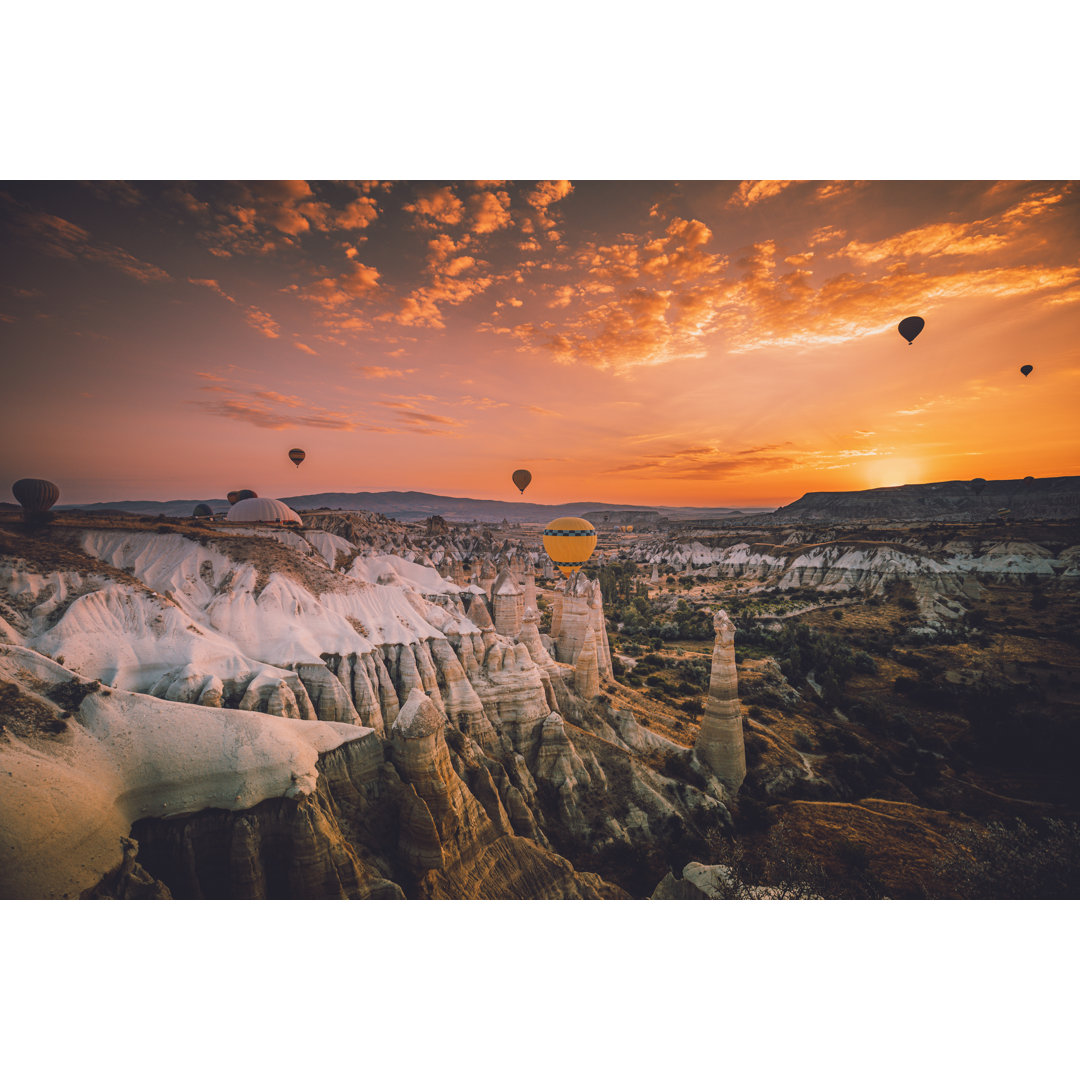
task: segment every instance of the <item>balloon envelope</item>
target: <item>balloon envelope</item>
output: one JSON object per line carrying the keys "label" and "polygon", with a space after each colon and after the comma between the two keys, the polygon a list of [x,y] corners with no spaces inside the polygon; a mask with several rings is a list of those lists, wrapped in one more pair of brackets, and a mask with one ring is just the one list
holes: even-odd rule
{"label": "balloon envelope", "polygon": [[298,467],[304,461],[306,454],[303,449],[295,448],[289,451],[288,456],[291,461]]}
{"label": "balloon envelope", "polygon": [[977,495],[986,485],[987,481],[982,478],[974,478],[969,482],[969,486]]}
{"label": "balloon envelope", "polygon": [[587,520],[576,517],[562,517],[549,523],[543,532],[543,541],[546,552],[553,563],[567,578],[587,561],[596,547],[597,540],[595,528]]}
{"label": "balloon envelope", "polygon": [[1034,480],[1034,476],[1025,476],[1022,482],[1026,485],[1031,485]]}
{"label": "balloon envelope", "polygon": [[18,480],[12,485],[12,493],[27,512],[42,512],[48,510],[57,500],[59,496],[59,488],[51,482],[40,479],[27,478]]}
{"label": "balloon envelope", "polygon": [[926,325],[923,318],[916,316],[904,318],[898,325],[898,331],[907,341],[910,345]]}
{"label": "balloon envelope", "polygon": [[512,477],[512,481],[522,494],[527,487],[528,487],[532,479],[531,473],[528,470],[520,469],[513,472]]}
{"label": "balloon envelope", "polygon": [[204,503],[200,503],[194,507],[192,516],[196,518],[208,518],[212,517],[212,511],[209,505]]}
{"label": "balloon envelope", "polygon": [[227,498],[230,504],[230,505],[234,505],[238,500],[239,496],[239,492],[235,491],[231,491],[227,493]]}
{"label": "balloon envelope", "polygon": [[258,498],[257,493],[249,489],[242,489],[234,493],[236,497],[234,500],[231,500],[234,504],[245,500]]}
{"label": "balloon envelope", "polygon": [[1033,365],[1025,364],[1020,369],[1021,374],[1026,377],[1030,374],[1033,369]]}

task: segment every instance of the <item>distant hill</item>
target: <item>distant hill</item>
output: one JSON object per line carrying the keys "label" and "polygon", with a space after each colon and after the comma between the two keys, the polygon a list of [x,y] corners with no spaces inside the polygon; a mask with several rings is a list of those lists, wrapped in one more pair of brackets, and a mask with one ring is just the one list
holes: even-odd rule
{"label": "distant hill", "polygon": [[[592,511],[659,513],[662,518],[722,518],[760,512],[762,508],[688,507],[670,507],[604,503],[593,501],[551,505],[528,502],[456,498],[427,492],[388,492],[324,493],[286,497],[281,500],[297,511],[318,509],[359,510],[380,513],[402,521],[419,520],[437,515],[454,522],[471,521],[525,523],[544,523],[558,516],[587,516]],[[227,511],[230,504],[224,499],[207,498],[163,501],[120,501],[89,504],[67,504],[57,509],[107,510],[145,515],[190,516],[195,505],[203,501],[216,513]]]}
{"label": "distant hill", "polygon": [[812,492],[768,515],[756,516],[755,521],[782,522],[863,520],[922,521],[978,521],[1002,517],[1011,520],[1080,518],[1080,476],[1035,478],[1029,485],[1020,479],[987,481],[977,492],[968,481],[951,481],[929,484],[916,484],[849,492]]}

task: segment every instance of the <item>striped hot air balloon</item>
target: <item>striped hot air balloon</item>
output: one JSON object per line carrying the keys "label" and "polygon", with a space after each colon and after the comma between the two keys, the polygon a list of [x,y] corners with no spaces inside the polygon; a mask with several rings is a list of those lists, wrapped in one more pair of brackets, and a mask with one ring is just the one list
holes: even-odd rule
{"label": "striped hot air balloon", "polygon": [[293,448],[288,453],[289,458],[297,467],[304,461],[306,454],[304,450],[299,448]]}
{"label": "striped hot air balloon", "polygon": [[596,531],[592,524],[583,518],[573,517],[562,517],[549,523],[543,533],[543,542],[546,552],[553,563],[567,579],[588,560],[594,551],[597,542]]}
{"label": "striped hot air balloon", "polygon": [[40,479],[27,478],[18,480],[12,485],[12,492],[27,513],[38,513],[46,511],[55,504],[60,494],[59,489],[54,483]]}

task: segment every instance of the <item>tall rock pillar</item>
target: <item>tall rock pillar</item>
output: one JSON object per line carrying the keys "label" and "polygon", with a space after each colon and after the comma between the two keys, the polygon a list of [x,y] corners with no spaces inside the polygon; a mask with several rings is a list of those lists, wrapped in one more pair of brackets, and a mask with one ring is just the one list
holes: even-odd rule
{"label": "tall rock pillar", "polygon": [[492,599],[494,611],[494,624],[497,633],[514,638],[521,632],[525,603],[524,590],[517,584],[510,572],[503,570],[492,585]]}
{"label": "tall rock pillar", "polygon": [[725,611],[721,610],[714,615],[715,640],[708,697],[700,730],[694,746],[694,753],[698,760],[709,768],[732,795],[737,793],[746,775],[746,764],[734,650],[735,626]]}

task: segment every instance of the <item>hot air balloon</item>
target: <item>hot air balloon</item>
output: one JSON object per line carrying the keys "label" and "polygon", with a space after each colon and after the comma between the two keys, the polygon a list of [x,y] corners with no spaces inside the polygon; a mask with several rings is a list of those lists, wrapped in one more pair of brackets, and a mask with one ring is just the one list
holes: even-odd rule
{"label": "hot air balloon", "polygon": [[1020,369],[1021,374],[1026,377],[1031,373],[1033,369],[1033,365],[1025,364]]}
{"label": "hot air balloon", "polygon": [[979,494],[985,487],[987,482],[984,478],[974,478],[969,483],[970,488],[975,494]]}
{"label": "hot air balloon", "polygon": [[12,486],[12,492],[27,513],[42,513],[54,505],[59,496],[59,488],[54,484],[48,481],[39,479],[19,479]]}
{"label": "hot air balloon", "polygon": [[588,560],[595,548],[597,541],[595,528],[587,520],[576,517],[562,517],[554,520],[548,524],[543,533],[543,545],[553,564],[568,578]]}
{"label": "hot air balloon", "polygon": [[200,503],[194,507],[192,514],[193,518],[212,518],[212,510],[208,504],[204,503]]}
{"label": "hot air balloon", "polygon": [[239,492],[235,491],[231,491],[227,493],[227,498],[230,505],[234,505],[238,500],[239,496]]}
{"label": "hot air balloon", "polygon": [[1027,486],[1030,486],[1034,481],[1034,477],[1029,475],[1024,477],[1022,482]]}
{"label": "hot air balloon", "polygon": [[299,469],[299,465],[304,461],[306,454],[303,449],[293,448],[288,453],[289,458]]}
{"label": "hot air balloon", "polygon": [[531,474],[528,470],[522,469],[518,469],[512,473],[512,481],[522,494],[531,482],[532,478]]}
{"label": "hot air balloon", "polygon": [[255,499],[259,497],[253,490],[247,489],[242,489],[234,493],[236,497],[235,499],[231,500],[234,504],[248,499]]}
{"label": "hot air balloon", "polygon": [[898,331],[907,341],[909,345],[913,343],[914,338],[918,336],[925,326],[925,320],[917,316],[911,316],[903,319],[898,326]]}

